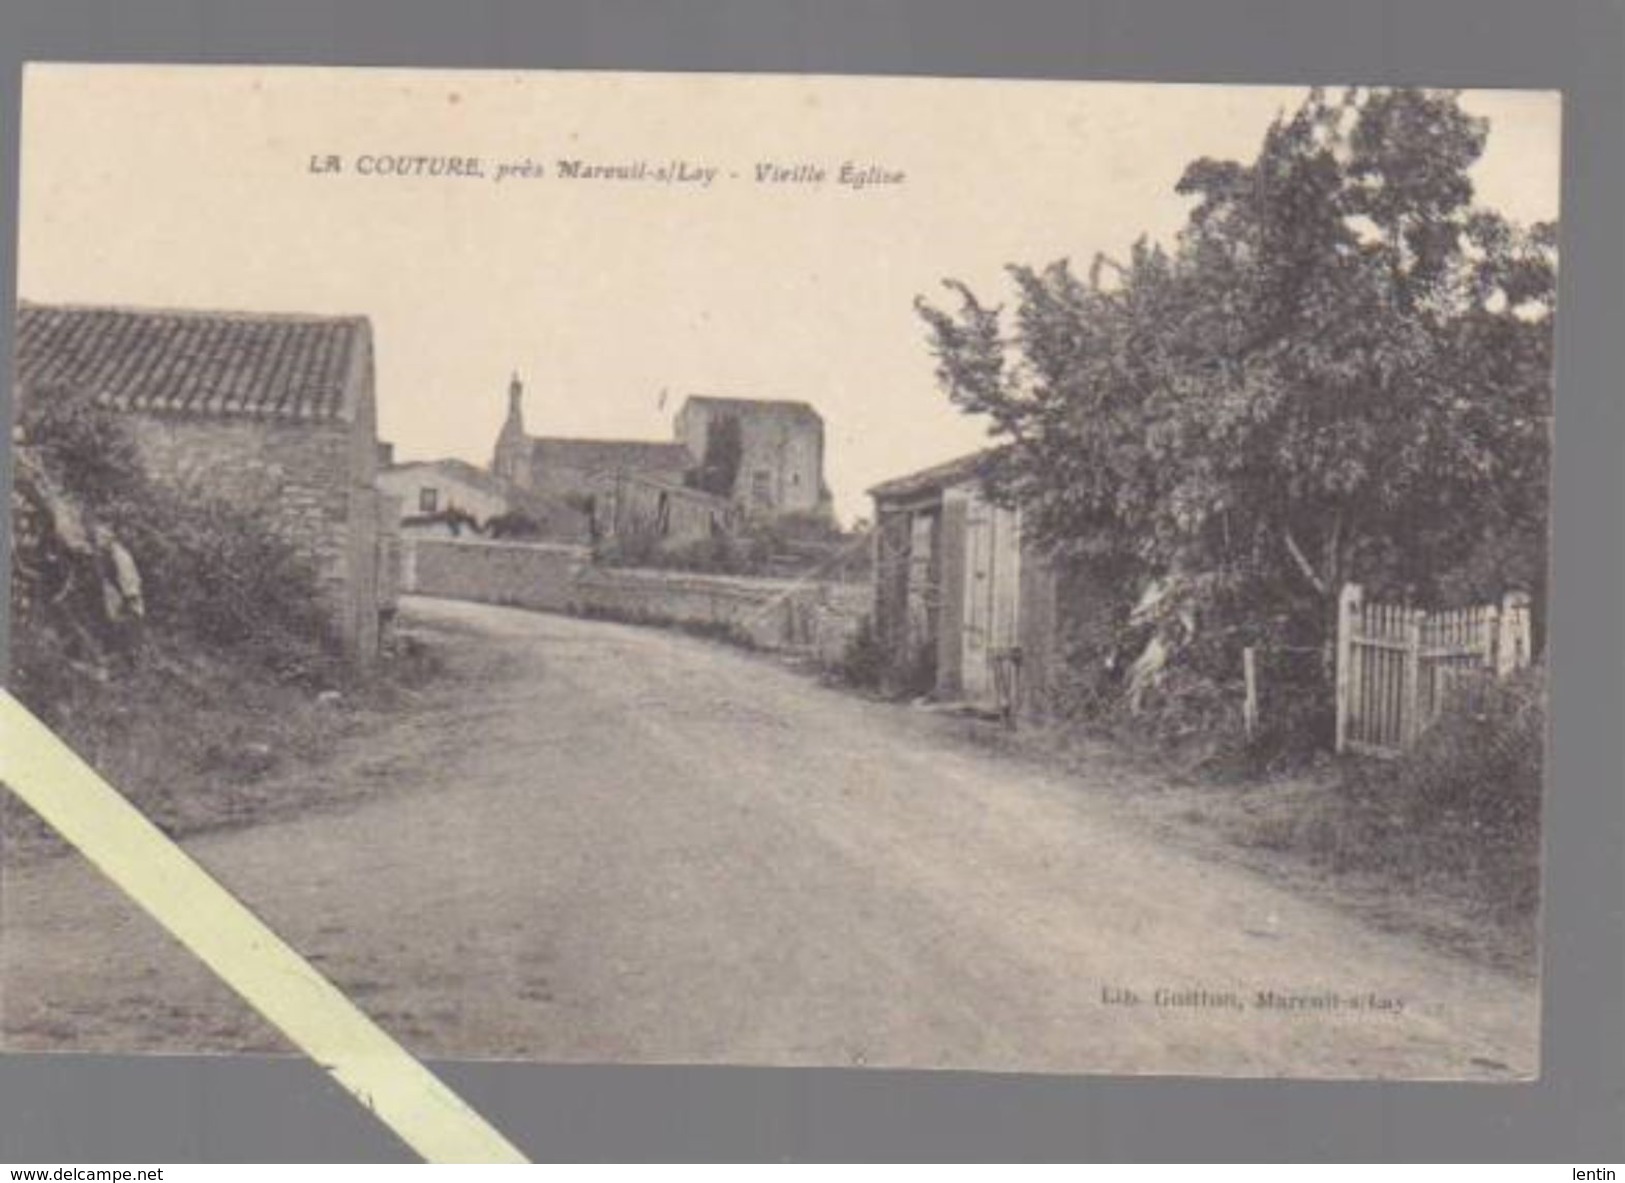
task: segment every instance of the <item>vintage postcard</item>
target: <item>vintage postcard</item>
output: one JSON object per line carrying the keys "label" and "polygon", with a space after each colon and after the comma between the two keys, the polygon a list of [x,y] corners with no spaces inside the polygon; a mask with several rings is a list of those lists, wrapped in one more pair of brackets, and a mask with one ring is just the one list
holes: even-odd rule
{"label": "vintage postcard", "polygon": [[[9,690],[406,1049],[421,1056],[557,1061],[1329,1078],[1527,1080],[1540,1073],[1538,952],[1560,108],[1555,92],[1374,88],[1335,78],[1322,88],[887,78],[37,64],[26,74],[13,370]],[[283,1038],[14,796],[1,793],[0,1044],[9,1050],[280,1052]]]}

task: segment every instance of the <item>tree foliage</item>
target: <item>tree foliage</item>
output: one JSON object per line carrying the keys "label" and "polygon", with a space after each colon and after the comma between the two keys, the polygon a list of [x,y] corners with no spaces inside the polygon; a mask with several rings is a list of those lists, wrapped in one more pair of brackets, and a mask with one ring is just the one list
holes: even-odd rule
{"label": "tree foliage", "polygon": [[743,454],[743,434],[739,418],[734,415],[721,415],[707,421],[705,446],[700,468],[692,474],[691,486],[723,498],[733,497]]}
{"label": "tree foliage", "polygon": [[1202,616],[1209,636],[1324,644],[1340,584],[1358,579],[1380,594],[1425,599],[1494,595],[1509,586],[1543,590],[1556,256],[1555,226],[1519,227],[1474,203],[1470,173],[1489,132],[1450,92],[1351,89],[1334,98],[1319,90],[1270,126],[1253,161],[1195,160],[1176,187],[1194,201],[1184,228],[1167,247],[1141,240],[1121,262],[1098,258],[1083,276],[1067,262],[1010,267],[1015,307],[992,306],[953,280],[947,308],[919,299],[942,386],[960,409],[987,417],[1002,448],[990,491],[1022,503],[1030,531],[1061,553],[1111,559],[1179,590],[1166,605]]}
{"label": "tree foliage", "polygon": [[63,691],[58,676],[69,663],[95,668],[146,643],[148,628],[217,651],[238,650],[288,677],[326,678],[336,667],[333,637],[312,555],[267,525],[268,511],[148,479],[136,442],[118,413],[99,406],[86,392],[67,387],[32,391],[21,403],[13,439],[18,472],[10,500],[17,528],[11,575],[14,678],[31,705],[46,706]]}

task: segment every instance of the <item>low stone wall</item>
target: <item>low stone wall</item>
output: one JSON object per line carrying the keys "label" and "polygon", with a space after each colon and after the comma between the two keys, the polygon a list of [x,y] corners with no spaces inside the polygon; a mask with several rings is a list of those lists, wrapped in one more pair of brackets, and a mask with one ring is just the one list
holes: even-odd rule
{"label": "low stone wall", "polygon": [[832,583],[823,585],[823,598],[814,613],[815,650],[819,665],[826,669],[836,669],[846,658],[848,643],[858,632],[863,619],[872,615],[875,595],[873,587],[870,583]]}
{"label": "low stone wall", "polygon": [[522,543],[406,536],[402,538],[401,590],[406,593],[563,612],[571,609],[574,578],[589,556],[586,548],[562,544]]}
{"label": "low stone wall", "polygon": [[816,643],[814,614],[821,601],[821,587],[812,584],[629,569],[583,567],[575,581],[572,610],[583,615],[638,622],[681,625],[726,632],[763,649],[812,648]]}
{"label": "low stone wall", "polygon": [[828,667],[840,663],[847,641],[869,609],[873,594],[867,585],[771,580],[591,566],[587,549],[579,546],[408,536],[401,538],[400,588],[403,593],[501,604],[622,621],[684,627],[727,635],[761,649],[804,652]]}

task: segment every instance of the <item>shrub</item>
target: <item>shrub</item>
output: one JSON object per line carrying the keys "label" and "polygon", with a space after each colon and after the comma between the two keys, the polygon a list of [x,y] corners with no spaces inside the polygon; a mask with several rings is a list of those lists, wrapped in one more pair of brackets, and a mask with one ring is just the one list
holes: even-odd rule
{"label": "shrub", "polygon": [[134,441],[116,415],[98,406],[88,394],[73,388],[44,387],[30,391],[19,402],[16,425],[23,441],[39,465],[66,493],[115,527],[123,526],[141,509],[149,492]]}
{"label": "shrub", "polygon": [[156,625],[192,636],[211,647],[242,650],[289,680],[326,680],[333,674],[338,649],[313,560],[303,549],[266,525],[265,515],[218,499],[199,499],[161,490],[154,498],[159,508],[154,525],[132,544],[149,584],[149,614]]}
{"label": "shrub", "polygon": [[885,656],[874,627],[872,617],[864,615],[853,632],[846,640],[840,661],[835,671],[840,680],[854,687],[869,689],[879,689],[885,668]]}
{"label": "shrub", "polygon": [[114,541],[126,549],[139,573],[146,621],[164,632],[190,638],[210,648],[240,650],[286,678],[329,680],[335,672],[336,651],[313,557],[269,526],[270,515],[223,500],[158,484],[147,479],[137,447],[122,418],[72,389],[32,391],[19,410],[19,473],[26,475],[13,490],[14,520],[21,522],[13,565],[15,671],[20,687],[33,687],[46,699],[62,690],[50,667],[65,658],[100,659],[111,646],[86,644],[98,628],[99,583],[88,570],[77,580],[78,601],[34,595],[26,576],[64,567],[62,539],[50,528],[47,492],[83,520],[85,530],[106,551]]}
{"label": "shrub", "polygon": [[605,566],[683,571],[706,574],[773,577],[827,575],[834,571],[867,573],[868,561],[866,535],[844,533],[830,516],[810,511],[751,518],[737,533],[719,532],[705,537],[672,541],[650,530],[627,531],[601,540],[595,548],[595,561]]}
{"label": "shrub", "polygon": [[1535,841],[1538,835],[1546,722],[1546,683],[1542,669],[1530,669],[1501,680],[1486,672],[1459,682],[1440,719],[1397,764],[1397,788],[1405,797],[1413,820],[1426,824],[1440,819],[1481,834],[1491,846],[1518,850]]}
{"label": "shrub", "polygon": [[487,519],[485,528],[490,537],[497,539],[530,539],[542,537],[544,530],[544,523],[521,510],[511,510]]}
{"label": "shrub", "polygon": [[1346,801],[1367,819],[1369,848],[1349,856],[1376,865],[1410,851],[1431,870],[1473,884],[1486,903],[1515,916],[1532,916],[1539,896],[1539,843],[1546,723],[1546,679],[1543,669],[1533,668],[1500,680],[1486,673],[1461,680],[1437,722],[1396,761],[1356,763],[1339,788]]}
{"label": "shrub", "polygon": [[897,698],[919,698],[929,695],[936,689],[937,675],[937,649],[935,643],[915,630],[910,630],[909,635],[898,643],[891,645],[881,644],[882,657],[881,690],[889,696]]}

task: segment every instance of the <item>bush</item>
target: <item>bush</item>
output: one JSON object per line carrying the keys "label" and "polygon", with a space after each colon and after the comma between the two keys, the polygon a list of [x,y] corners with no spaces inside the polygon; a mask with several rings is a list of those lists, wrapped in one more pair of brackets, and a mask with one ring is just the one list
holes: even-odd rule
{"label": "bush", "polygon": [[594,550],[595,561],[605,566],[681,571],[705,574],[765,577],[827,575],[833,568],[848,573],[858,569],[867,574],[866,535],[844,533],[830,516],[809,511],[751,519],[736,533],[717,533],[701,538],[672,541],[648,530],[630,531],[603,539]]}
{"label": "bush", "polygon": [[149,492],[135,442],[116,415],[96,405],[90,395],[75,389],[48,387],[30,391],[17,410],[17,429],[36,462],[67,494],[116,528],[129,524],[144,503]]}
{"label": "bush", "polygon": [[835,671],[840,680],[854,687],[866,689],[879,689],[885,669],[885,656],[870,616],[864,614],[851,636],[846,640],[840,661]]}
{"label": "bush", "polygon": [[879,689],[890,698],[913,699],[930,695],[935,691],[937,682],[937,648],[935,642],[912,629],[900,643],[889,645],[881,644],[882,666]]}
{"label": "bush", "polygon": [[338,645],[313,562],[303,549],[265,525],[265,515],[216,499],[203,500],[162,491],[155,495],[155,524],[131,545],[149,583],[149,615],[156,625],[191,636],[214,648],[243,650],[284,678],[298,680],[326,681],[335,673]]}
{"label": "bush", "polygon": [[1411,819],[1419,824],[1446,823],[1480,834],[1492,848],[1524,849],[1537,840],[1541,806],[1546,720],[1546,682],[1543,669],[1530,669],[1501,680],[1486,672],[1460,681],[1441,717],[1397,763],[1395,788],[1407,804]]}
{"label": "bush", "polygon": [[1365,821],[1365,849],[1347,854],[1351,860],[1375,864],[1408,858],[1432,871],[1470,884],[1488,905],[1513,916],[1533,916],[1539,895],[1540,827],[1546,724],[1546,679],[1543,669],[1533,668],[1500,680],[1487,673],[1461,680],[1438,721],[1398,760],[1356,763],[1339,788],[1346,801]]}
{"label": "bush", "polygon": [[[335,675],[337,650],[312,556],[268,525],[269,515],[240,505],[160,485],[147,479],[136,444],[122,419],[76,391],[31,391],[19,412],[19,480],[11,493],[15,521],[20,523],[12,573],[16,678],[38,700],[60,695],[63,659],[99,664],[132,641],[110,644],[100,602],[108,558],[103,555],[81,556],[51,517],[65,512],[82,520],[82,530],[105,554],[124,547],[140,575],[145,624],[214,649],[241,651],[285,678],[327,681]],[[65,600],[60,592],[43,595],[29,583],[40,580],[74,589],[77,599]],[[77,579],[67,579],[69,561],[76,565]]]}

